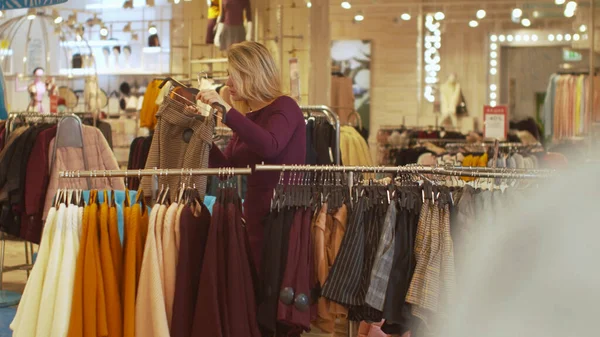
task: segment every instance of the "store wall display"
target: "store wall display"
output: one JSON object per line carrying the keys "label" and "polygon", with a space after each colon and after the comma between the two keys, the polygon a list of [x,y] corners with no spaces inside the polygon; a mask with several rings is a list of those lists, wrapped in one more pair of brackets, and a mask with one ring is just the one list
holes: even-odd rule
{"label": "store wall display", "polygon": [[[334,40],[331,46],[331,56],[333,66],[339,69],[340,75],[351,78],[354,97],[354,108],[360,115],[363,121],[365,128],[369,129],[369,125],[371,109],[371,60],[372,56],[371,49],[371,41],[367,40]],[[332,92],[338,92],[334,86],[340,86],[344,85],[344,80],[332,80]],[[336,112],[336,103],[344,108],[347,104],[343,102],[336,102],[336,98],[332,97],[332,107]],[[338,91],[343,93],[343,90]]]}

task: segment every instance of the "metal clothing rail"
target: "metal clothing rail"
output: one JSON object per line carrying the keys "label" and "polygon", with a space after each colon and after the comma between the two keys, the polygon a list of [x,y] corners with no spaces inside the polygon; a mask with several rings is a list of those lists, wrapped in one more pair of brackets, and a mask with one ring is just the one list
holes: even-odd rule
{"label": "metal clothing rail", "polygon": [[459,176],[481,178],[497,178],[520,179],[526,179],[547,178],[553,175],[556,171],[548,170],[520,170],[518,171],[504,168],[498,169],[470,167],[466,169],[459,167],[445,167],[409,166],[372,167],[364,166],[319,166],[301,165],[297,166],[275,165],[263,165],[255,166],[255,171],[308,172],[314,171],[333,172],[363,173],[418,174],[428,174],[448,176]]}
{"label": "metal clothing rail", "polygon": [[336,146],[334,156],[335,156],[334,161],[336,165],[341,165],[340,150],[340,121],[339,117],[332,109],[327,106],[323,105],[309,105],[307,106],[300,106],[301,110],[309,115],[313,112],[322,113],[330,119],[330,123],[334,126],[335,130],[335,134]]}
{"label": "metal clothing rail", "polygon": [[[466,142],[452,142],[445,145],[447,147],[465,147],[463,146],[472,147],[487,147],[495,145],[493,141],[490,142],[488,141],[472,143],[468,143]],[[502,148],[514,147],[521,148],[529,148],[542,147],[542,143],[528,144],[512,142],[505,142],[503,143],[501,142],[497,145]]]}
{"label": "metal clothing rail", "polygon": [[130,178],[148,176],[187,176],[210,175],[230,176],[239,175],[249,175],[253,173],[251,168],[226,168],[190,169],[150,169],[128,170],[96,170],[74,171],[63,171],[59,172],[59,178],[83,178],[85,177],[94,178],[132,177]]}

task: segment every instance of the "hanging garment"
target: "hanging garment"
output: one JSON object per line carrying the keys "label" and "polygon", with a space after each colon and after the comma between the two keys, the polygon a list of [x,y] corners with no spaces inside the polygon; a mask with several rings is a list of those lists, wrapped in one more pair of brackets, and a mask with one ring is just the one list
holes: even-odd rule
{"label": "hanging garment", "polygon": [[[125,233],[125,240],[123,248],[124,255],[123,274],[123,302],[124,332],[123,336],[128,337],[132,337],[136,336],[136,319],[136,296],[140,279],[142,260],[143,262],[143,251],[140,252],[140,247],[144,248],[145,240],[144,232],[148,233],[149,223],[148,211],[143,203],[143,195],[138,194],[137,198],[142,201],[141,206],[138,200],[130,207],[125,207],[124,214],[126,228]],[[152,210],[153,215],[158,212],[158,204]]]}
{"label": "hanging garment", "polygon": [[310,281],[312,269],[314,265],[313,252],[310,233],[312,209],[299,208],[295,213],[295,218],[289,233],[287,257],[285,267],[278,304],[277,317],[279,323],[285,325],[288,334],[299,335],[303,332],[310,329],[310,318],[311,292]]}
{"label": "hanging garment", "polygon": [[374,264],[371,272],[370,281],[365,303],[378,310],[383,311],[390,273],[392,268],[393,262],[395,239],[395,230],[397,211],[395,203],[391,203],[388,207],[383,225],[381,237],[377,251]]}
{"label": "hanging garment", "polygon": [[[67,209],[67,221],[65,225],[65,237],[63,249],[63,256],[60,267],[58,285],[58,290],[56,296],[56,302],[54,308],[54,314],[50,336],[67,336],[69,329],[71,314],[76,268],[76,262],[80,246],[80,234],[83,208],[75,205],[69,205]],[[46,335],[47,331],[42,333]]]}
{"label": "hanging garment", "polygon": [[432,314],[444,314],[447,305],[453,301],[456,285],[454,264],[453,243],[450,236],[449,209],[447,204],[437,201],[435,204],[424,202],[418,227],[414,250],[417,264],[406,298],[407,302],[413,304],[411,312],[428,326],[433,325]]}
{"label": "hanging garment", "polygon": [[[170,98],[166,98],[157,115],[158,121],[147,161],[145,167],[150,168],[158,167],[162,169],[207,168],[214,126],[213,118],[198,119],[196,115],[185,111],[185,105]],[[175,199],[180,177],[174,176],[158,177],[160,185],[169,185],[171,192],[171,200]],[[193,176],[190,181],[198,188],[202,197],[206,190],[207,180],[206,176]],[[152,177],[143,177],[141,186],[144,191],[152,191]]]}
{"label": "hanging garment", "polygon": [[55,229],[57,233],[54,237],[50,252],[47,269],[42,290],[40,311],[36,325],[36,336],[45,336],[51,329],[55,312],[54,310],[58,292],[61,266],[63,255],[63,247],[66,243],[66,235],[68,223],[71,219],[73,213],[68,211],[68,207],[64,204],[61,204],[58,211],[57,220]]}
{"label": "hanging garment", "polygon": [[401,195],[398,199],[398,211],[395,226],[395,237],[393,263],[389,278],[383,310],[383,316],[386,320],[382,328],[385,333],[396,335],[401,335],[411,330],[413,322],[413,317],[410,311],[410,305],[405,300],[411,280],[413,277],[416,261],[414,256],[415,252],[414,245],[421,209],[422,198],[421,191],[418,187],[403,187],[396,193]]}
{"label": "hanging garment", "polygon": [[155,205],[152,211],[144,252],[139,283],[135,305],[135,335],[153,337],[169,336],[169,330],[165,305],[159,257],[158,241],[156,236],[157,232],[157,224],[164,220],[159,218],[164,214],[166,207],[163,205]]}
{"label": "hanging garment", "polygon": [[204,255],[207,242],[209,229],[211,226],[211,214],[204,205],[196,204],[192,206],[185,206],[181,207],[179,254],[176,276],[176,283],[173,307],[173,318],[171,326],[171,337],[189,337],[191,333],[197,298],[199,282],[204,259]]}
{"label": "hanging garment", "polygon": [[145,127],[153,131],[157,124],[156,114],[159,108],[159,107],[155,102],[160,91],[158,87],[162,81],[159,80],[152,80],[148,85],[145,92],[141,110],[140,111],[140,128]]}
{"label": "hanging garment", "polygon": [[175,233],[175,225],[176,221],[175,217],[179,207],[178,203],[172,203],[166,211],[163,227],[162,240],[163,262],[163,279],[165,303],[169,328],[171,327],[173,310],[173,305],[175,293],[177,262],[177,251]]}
{"label": "hanging garment", "polygon": [[257,337],[261,335],[257,325],[251,260],[248,254],[247,240],[242,223],[240,202],[234,189],[221,190],[223,204],[217,202],[214,206],[200,281],[198,285],[198,295],[191,336],[195,337],[208,336],[220,337],[235,336],[242,336]]}
{"label": "hanging garment", "polygon": [[262,331],[267,331],[271,333],[275,333],[277,326],[277,312],[283,275],[287,261],[290,232],[296,211],[286,207],[280,210],[275,210],[270,214],[265,224],[263,256],[262,259],[264,262],[261,266],[261,272],[260,297],[257,310],[258,321],[261,327]]}
{"label": "hanging garment", "polygon": [[26,285],[14,318],[10,325],[11,330],[13,330],[13,336],[35,336],[38,317],[39,313],[44,281],[50,256],[51,246],[53,246],[54,238],[57,234],[55,228],[58,216],[56,208],[52,207],[49,212],[44,228],[43,234],[36,260]]}
{"label": "hanging garment", "polygon": [[25,213],[21,220],[21,238],[34,243],[40,243],[43,224],[43,219],[44,205],[46,193],[50,179],[49,159],[51,155],[50,150],[50,142],[56,135],[56,127],[52,127],[39,133],[37,137],[27,164],[26,172],[36,172],[36,174],[26,174],[25,181]]}
{"label": "hanging garment", "polygon": [[[325,283],[338,254],[346,229],[348,218],[346,205],[344,205],[332,214],[328,214],[328,205],[324,204],[315,219],[312,226],[313,244],[315,250],[314,255],[317,283],[317,288],[321,288]],[[323,297],[319,297],[317,307],[318,316],[316,320],[313,320],[314,325],[324,332],[333,333],[335,325],[335,319],[345,319],[347,316],[347,309],[342,306]]]}
{"label": "hanging garment", "polygon": [[[83,156],[82,152],[80,148],[65,147],[56,149],[56,156],[54,159],[54,165],[50,168],[51,172],[49,185],[46,193],[45,206],[45,210],[50,208],[58,186],[58,175],[60,171],[73,170],[96,170],[100,172],[104,170],[119,170],[119,166],[117,161],[105,138],[98,129],[87,126],[83,126],[83,135],[84,151],[87,162],[87,168],[85,168]],[[125,189],[123,179],[119,178],[98,178],[90,179],[91,186],[88,186],[88,180],[84,178],[75,178],[61,181],[61,187],[72,189],[80,189],[84,190],[93,189],[98,189],[102,190],[106,189],[121,190]],[[51,149],[54,145],[54,139],[50,144]],[[44,211],[44,219],[47,212]],[[50,162],[53,158],[49,158]]]}
{"label": "hanging garment", "polygon": [[[122,308],[120,290],[120,283],[118,283],[118,275],[115,262],[113,262],[113,255],[111,247],[111,240],[118,241],[118,233],[109,229],[110,223],[110,213],[109,200],[105,191],[104,193],[104,199],[100,206],[99,215],[100,261],[103,278],[103,285],[105,293],[107,312],[107,325],[110,336],[118,337],[123,335],[123,323]],[[110,232],[117,235],[117,237],[111,238]]]}

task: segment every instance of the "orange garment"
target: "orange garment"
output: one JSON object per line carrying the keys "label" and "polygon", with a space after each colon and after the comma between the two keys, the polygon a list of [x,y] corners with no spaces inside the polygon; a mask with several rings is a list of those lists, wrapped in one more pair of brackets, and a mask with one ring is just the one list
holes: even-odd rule
{"label": "orange garment", "polygon": [[[322,286],[325,282],[341,246],[342,239],[345,233],[347,222],[347,209],[344,204],[333,216],[328,214],[327,204],[324,204],[313,222],[312,227],[313,243],[317,282]],[[312,323],[322,331],[330,333],[334,331],[336,318],[347,318],[347,309],[344,307],[321,296],[318,301],[318,308],[317,319]]]}
{"label": "orange garment", "polygon": [[158,87],[162,81],[159,80],[152,80],[148,85],[144,97],[141,110],[140,111],[140,127],[145,127],[153,131],[157,123],[156,114],[158,111],[159,106],[156,104],[156,100],[159,94],[160,90]]}
{"label": "orange garment", "polygon": [[[113,205],[109,209],[109,235],[111,254],[113,265],[115,272],[117,283],[119,286],[119,295],[121,298],[122,288],[123,260],[123,254],[118,229],[118,223],[117,208]],[[119,306],[122,306],[122,303],[119,303]]]}
{"label": "orange garment", "polygon": [[[138,240],[140,216],[139,207],[133,207],[125,206],[124,211],[125,230],[123,252],[124,256],[123,275],[123,315],[124,331],[123,336],[128,337],[135,337],[135,302],[137,290],[137,275],[136,246]],[[128,192],[126,192],[126,198],[128,198]],[[136,208],[136,212],[132,211]]]}
{"label": "orange garment", "polygon": [[68,337],[83,337],[83,316],[84,308],[83,304],[84,292],[84,286],[83,282],[84,276],[84,265],[86,253],[87,240],[89,229],[88,231],[89,215],[89,206],[84,208],[82,220],[82,229],[80,245],[76,263],[76,269],[74,283],[74,288],[72,302],[72,308],[70,318]]}
{"label": "orange garment", "polygon": [[[121,337],[123,332],[121,300],[119,292],[119,284],[117,281],[117,274],[115,268],[115,264],[113,264],[109,230],[109,210],[107,194],[104,191],[104,198],[105,202],[100,206],[99,222],[100,236],[100,260],[102,269],[104,288],[107,308],[110,308],[107,312],[107,324],[110,337]],[[118,241],[118,232],[117,239]]]}

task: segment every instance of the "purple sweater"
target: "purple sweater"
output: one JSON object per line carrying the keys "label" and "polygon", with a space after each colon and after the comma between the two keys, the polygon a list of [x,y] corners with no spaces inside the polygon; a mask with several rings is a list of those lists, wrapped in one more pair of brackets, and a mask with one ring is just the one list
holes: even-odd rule
{"label": "purple sweater", "polygon": [[[215,145],[211,148],[209,163],[211,167],[252,167],[263,162],[267,164],[283,165],[304,164],[306,149],[306,128],[303,114],[297,103],[291,97],[281,96],[272,103],[262,109],[244,115],[232,108],[227,114],[226,124],[235,132],[223,154]],[[259,271],[263,241],[263,220],[268,215],[274,188],[279,180],[280,172],[255,172],[247,179],[247,193],[244,204],[244,211],[247,224],[247,230],[255,266]]]}

